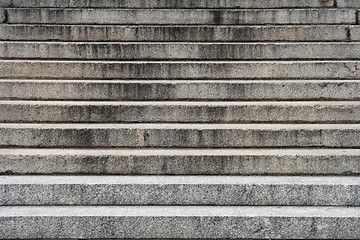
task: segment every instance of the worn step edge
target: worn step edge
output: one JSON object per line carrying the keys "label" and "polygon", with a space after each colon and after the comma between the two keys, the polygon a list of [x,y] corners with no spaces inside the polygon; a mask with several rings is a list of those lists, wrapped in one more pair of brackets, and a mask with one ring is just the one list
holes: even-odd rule
{"label": "worn step edge", "polygon": [[29,61],[23,60],[0,60],[0,79],[10,78],[17,79],[22,79],[26,78],[31,79],[109,79],[248,79],[246,80],[257,79],[356,79],[360,78],[360,61],[45,61],[33,60]]}
{"label": "worn step edge", "polygon": [[360,148],[360,124],[354,124],[204,124],[121,124],[25,124],[19,124],[1,123],[0,128],[0,135],[4,137],[0,138],[0,147],[72,147],[87,148],[92,147],[96,148],[135,147],[160,147],[171,148],[182,147],[189,148],[254,147],[289,147],[321,147],[354,148]]}
{"label": "worn step edge", "polygon": [[334,102],[285,102],[281,101],[275,102],[162,102],[114,102],[52,101],[0,101],[0,113],[1,111],[0,122],[6,122],[13,123],[18,122],[91,123],[115,123],[128,122],[133,123],[137,122],[156,123],[174,122],[179,123],[198,123],[202,122],[207,123],[253,123],[258,122],[273,123],[360,123],[360,102],[346,102],[342,101]]}
{"label": "worn step edge", "polygon": [[184,239],[193,238],[223,238],[294,239],[356,239],[360,237],[359,227],[360,221],[360,208],[354,207],[199,207],[192,206],[162,207],[157,206],[135,207],[53,207],[0,207],[0,239],[29,238],[56,238],[60,236],[64,238],[176,238]]}
{"label": "worn step edge", "polygon": [[266,205],[287,206],[360,206],[360,200],[357,196],[360,192],[360,177],[277,177],[211,176],[0,176],[0,204],[8,206],[13,205],[135,205],[241,205],[262,206]]}
{"label": "worn step edge", "polygon": [[211,25],[205,26],[186,26],[182,25],[172,26],[155,26],[141,25],[134,26],[104,25],[100,26],[92,25],[33,25],[11,24],[0,24],[0,40],[41,40],[76,41],[186,41],[208,41],[235,42],[262,41],[338,41],[360,40],[360,27],[356,26],[333,25],[306,25],[298,26],[294,25],[282,26],[215,26]]}
{"label": "worn step edge", "polygon": [[128,174],[202,174],[261,175],[268,174],[279,175],[360,175],[360,149],[354,149],[228,149],[111,149],[16,149],[2,148],[0,152],[0,174]]}
{"label": "worn step edge", "polygon": [[176,101],[183,100],[200,101],[219,100],[226,101],[245,100],[249,101],[264,100],[292,100],[296,101],[341,100],[356,101],[360,100],[360,80],[282,80],[256,80],[252,81],[230,80],[159,80],[50,80],[0,80],[0,99],[25,100],[80,100],[117,101],[138,101],[136,100],[149,101],[169,100]]}

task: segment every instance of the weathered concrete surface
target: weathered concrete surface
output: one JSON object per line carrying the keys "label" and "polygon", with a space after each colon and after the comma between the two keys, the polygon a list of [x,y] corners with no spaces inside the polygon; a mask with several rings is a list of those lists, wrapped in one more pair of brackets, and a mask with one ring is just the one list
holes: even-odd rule
{"label": "weathered concrete surface", "polygon": [[251,124],[10,124],[2,123],[0,127],[0,147],[74,147],[85,148],[92,147],[96,148],[113,147],[181,147],[197,148],[246,147],[317,147],[360,148],[360,124]]}
{"label": "weathered concrete surface", "polygon": [[165,41],[219,41],[221,42],[258,41],[344,41],[349,40],[347,33],[348,26],[342,25],[319,25],[297,26],[293,25],[281,26],[210,26],[190,26],[152,26],[140,25],[136,26],[114,25],[104,25],[100,26],[92,25],[40,25],[2,24],[0,27],[0,40],[29,40],[40,41],[49,40],[72,41]]}
{"label": "weathered concrete surface", "polygon": [[0,3],[0,7],[11,7],[15,8],[32,7],[71,8],[297,8],[320,7],[334,7],[334,0],[269,0],[265,3],[261,0],[224,0],[214,1],[200,0],[194,1],[190,0],[172,1],[154,1],[132,0],[74,0],[70,1],[64,0],[54,0],[50,1],[36,0],[2,0]]}
{"label": "weathered concrete surface", "polygon": [[134,175],[138,174],[177,175],[251,175],[360,175],[360,149],[354,149],[70,149],[5,149],[0,149],[0,174],[117,174]]}
{"label": "weathered concrete surface", "polygon": [[337,6],[340,7],[345,7],[356,8],[360,8],[360,2],[357,0],[337,0]]}
{"label": "weathered concrete surface", "polygon": [[360,79],[360,61],[251,61],[198,61],[194,62],[188,61],[138,61],[134,62],[124,61],[59,61],[19,60],[0,60],[0,78],[54,79],[349,79]]}
{"label": "weathered concrete surface", "polygon": [[22,205],[106,205],[114,206],[125,205],[186,205],[249,206],[360,206],[360,177],[287,177],[231,176],[0,176],[0,204],[5,206]]}
{"label": "weathered concrete surface", "polygon": [[0,23],[4,22],[6,19],[6,14],[4,9],[0,9]]}
{"label": "weathered concrete surface", "polygon": [[176,123],[254,123],[258,122],[269,123],[360,123],[360,102],[285,102],[281,101],[277,102],[168,102],[116,102],[62,101],[0,101],[0,121],[9,123],[28,122],[103,123]]}
{"label": "weathered concrete surface", "polygon": [[8,14],[8,23],[28,23],[81,24],[214,24],[218,25],[223,24],[300,24],[356,24],[356,9],[260,9],[232,10],[184,9],[57,9],[35,8],[22,9],[20,8],[11,8],[7,10]]}
{"label": "weathered concrete surface", "polygon": [[182,100],[252,100],[328,100],[360,100],[360,81],[356,80],[293,80],[289,81],[273,80],[256,81],[226,80],[210,80],[204,81],[200,80],[156,80],[112,80],[108,81],[104,80],[0,80],[0,99],[33,100],[105,100],[128,101],[151,100],[159,101],[164,100],[171,100],[175,101]]}
{"label": "weathered concrete surface", "polygon": [[194,206],[162,207],[158,206],[142,207],[55,207],[0,207],[0,239],[37,238],[134,238],[176,238],[180,239],[207,238],[216,238],[245,239],[250,238],[267,239],[360,239],[359,227],[360,223],[360,208],[356,207],[215,207],[200,207]]}
{"label": "weathered concrete surface", "polygon": [[360,26],[352,26],[351,29],[351,39],[355,40],[356,41],[360,41]]}
{"label": "weathered concrete surface", "polygon": [[106,42],[98,43],[90,42],[75,43],[53,42],[0,42],[0,58],[7,59],[62,59],[121,60],[199,60],[263,60],[310,59],[324,59],[351,60],[360,59],[360,43],[258,43],[128,43],[124,42],[112,43]]}

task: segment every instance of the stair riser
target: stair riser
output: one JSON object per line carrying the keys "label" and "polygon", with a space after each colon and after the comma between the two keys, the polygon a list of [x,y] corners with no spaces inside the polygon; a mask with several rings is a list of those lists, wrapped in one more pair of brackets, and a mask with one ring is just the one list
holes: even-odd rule
{"label": "stair riser", "polygon": [[[196,155],[188,153],[178,154],[159,154],[159,150],[153,150],[156,152],[141,155],[136,151],[131,154],[111,153],[97,155],[96,153],[91,154],[89,150],[85,150],[71,154],[62,154],[55,149],[52,153],[45,149],[41,149],[32,153],[26,152],[16,149],[11,151],[4,149],[5,152],[0,154],[0,174],[97,174],[154,175],[262,175],[360,175],[360,155],[346,155],[342,153],[325,155],[317,155],[296,153],[281,153],[285,150],[278,150],[278,154],[264,152],[266,153],[256,155],[247,153],[229,154],[229,150],[224,150],[223,154],[217,155],[211,152]],[[319,150],[318,153],[325,152],[328,150]],[[357,151],[352,149],[347,151]]]}
{"label": "stair riser", "polygon": [[229,129],[208,129],[200,127],[191,129],[185,127],[163,128],[160,126],[157,128],[148,128],[134,125],[134,128],[117,128],[116,126],[107,128],[93,126],[89,127],[74,128],[70,126],[68,127],[53,128],[44,126],[24,128],[20,125],[15,126],[11,125],[2,124],[0,128],[0,135],[3,136],[0,140],[0,146],[7,147],[78,147],[82,148],[93,147],[186,147],[194,148],[227,147],[341,147],[356,148],[360,147],[360,129],[355,127],[355,125],[350,125],[345,129],[335,127],[318,129],[316,127],[304,129],[300,127],[293,129],[263,129],[260,127],[251,129],[246,127],[242,129],[229,127]]}
{"label": "stair riser", "polygon": [[181,123],[249,123],[253,122],[276,123],[360,123],[360,103],[351,104],[347,103],[340,104],[336,103],[269,103],[227,104],[181,104],[174,102],[173,105],[162,103],[122,103],[124,104],[114,103],[98,104],[70,102],[66,104],[61,102],[51,104],[44,102],[36,103],[6,102],[0,103],[0,121],[12,123],[21,122],[47,122],[86,123],[118,123],[123,122],[152,123]]}
{"label": "stair riser", "polygon": [[359,197],[360,189],[360,185],[306,185],[296,184],[280,185],[217,184],[168,184],[164,183],[154,184],[125,184],[121,185],[113,184],[44,184],[35,185],[29,184],[16,185],[18,184],[0,185],[0,204],[5,206],[18,205],[113,205],[212,205],[223,206],[223,205],[278,206],[360,206],[360,201]]}
{"label": "stair riser", "polygon": [[[235,216],[223,217],[201,217],[195,216],[191,217],[171,216],[168,217],[144,216],[125,217],[121,216],[83,216],[79,217],[73,216],[34,216],[30,217],[0,217],[0,239],[24,239],[41,238],[56,239],[63,238],[67,239],[78,238],[117,238],[140,239],[144,238],[163,239],[175,238],[180,239],[207,238],[234,239],[248,239],[252,238],[263,239],[356,239],[360,238],[359,228],[360,222],[360,217],[315,217],[310,216],[298,217],[261,217],[256,216],[240,217]],[[316,231],[311,231],[311,229],[316,229]]]}
{"label": "stair riser", "polygon": [[347,61],[289,62],[107,62],[89,61],[85,62],[69,61],[26,61],[4,60],[0,62],[0,78],[59,79],[360,79],[360,62],[356,61]]}
{"label": "stair riser", "polygon": [[[359,27],[338,26],[123,26],[107,25],[103,26],[79,25],[19,25],[5,24],[0,26],[0,40],[38,40],[42,41],[47,40],[74,41],[173,41],[218,41],[222,42],[261,41],[337,41],[360,40]],[[349,37],[348,31],[352,31]]]}
{"label": "stair riser", "polygon": [[46,9],[36,8],[22,9],[11,8],[6,10],[8,15],[7,19],[7,23],[35,23],[74,24],[217,24],[231,25],[234,24],[356,24],[356,9],[297,9],[291,10],[287,9],[241,10],[214,10],[198,9],[194,10],[186,9],[181,10],[163,9],[140,9],[138,10],[130,9]]}
{"label": "stair riser", "polygon": [[0,7],[14,7],[18,8],[29,7],[44,7],[67,8],[296,8],[319,7],[334,7],[334,0],[274,0],[268,1],[265,6],[262,0],[234,0],[230,1],[226,0],[214,1],[201,0],[193,1],[189,0],[175,1],[154,1],[132,0],[114,0],[110,1],[100,0],[86,0],[88,1],[78,0],[67,1],[61,0],[50,1],[32,0],[23,1],[21,0],[1,0]]}
{"label": "stair riser", "polygon": [[308,43],[288,44],[284,43],[272,44],[242,44],[194,43],[165,43],[161,44],[157,43],[146,44],[142,43],[53,43],[49,42],[45,43],[37,42],[4,42],[0,44],[0,58],[7,59],[84,59],[96,60],[98,59],[109,60],[182,60],[186,59],[199,60],[266,60],[305,59],[336,59],[343,60],[360,59],[360,43]]}
{"label": "stair riser", "polygon": [[66,81],[62,81],[52,80],[48,81],[34,80],[0,80],[0,99],[12,99],[19,100],[23,99],[32,100],[105,100],[129,101],[150,100],[174,100],[172,101],[184,100],[288,100],[360,100],[360,81],[270,81],[202,81],[94,81],[76,81],[72,80]]}

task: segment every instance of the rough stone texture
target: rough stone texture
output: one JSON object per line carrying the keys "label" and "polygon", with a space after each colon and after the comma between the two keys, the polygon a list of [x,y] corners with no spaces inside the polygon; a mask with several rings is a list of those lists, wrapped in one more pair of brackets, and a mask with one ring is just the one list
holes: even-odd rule
{"label": "rough stone texture", "polygon": [[200,0],[194,1],[190,0],[172,1],[154,1],[132,0],[74,0],[70,1],[64,0],[54,0],[50,1],[36,0],[2,0],[0,3],[0,7],[12,7],[16,8],[27,7],[41,7],[64,8],[286,8],[291,8],[295,7],[299,8],[316,7],[334,7],[334,0],[267,0],[266,4],[264,4],[263,0],[224,0],[214,1]]}
{"label": "rough stone texture", "polygon": [[356,41],[360,41],[360,26],[352,26],[351,29],[351,39]]}
{"label": "rough stone texture", "polygon": [[6,19],[6,14],[4,9],[0,9],[0,23],[4,22]]}
{"label": "rough stone texture", "polygon": [[136,26],[106,25],[99,26],[93,25],[28,25],[4,24],[0,26],[0,40],[36,40],[40,41],[49,40],[74,41],[158,41],[218,41],[222,42],[261,41],[344,41],[348,40],[347,31],[348,26],[340,25],[319,25],[297,26],[293,25],[281,26],[201,26],[170,26],[152,26],[140,25]]}
{"label": "rough stone texture", "polygon": [[360,100],[360,81],[356,80],[293,80],[289,81],[273,80],[258,81],[224,80],[213,80],[201,81],[193,80],[189,81],[183,80],[178,81],[174,80],[164,80],[160,81],[152,80],[147,81],[140,80],[136,81],[126,80],[112,80],[108,81],[104,80],[0,80],[0,99],[35,100],[107,100],[128,101],[151,100],[159,101],[164,100],[171,100],[175,101],[182,100],[261,100],[352,100]]}
{"label": "rough stone texture", "polygon": [[1,176],[0,181],[0,204],[5,206],[16,205],[108,205],[116,206],[121,205],[218,205],[240,206],[244,205],[259,206],[360,206],[360,177],[265,177],[223,176]]}
{"label": "rough stone texture", "polygon": [[356,149],[254,149],[169,149],[72,149],[6,149],[0,149],[0,174],[125,174],[190,175],[228,175],[326,175],[360,175],[360,150]]}
{"label": "rough stone texture", "polygon": [[198,9],[194,10],[188,9],[109,9],[56,9],[34,8],[25,9],[17,8],[7,9],[8,13],[8,23],[29,23],[80,24],[217,24],[231,25],[234,24],[356,24],[356,9],[350,9],[267,9],[253,10],[249,9],[245,10],[216,10]]}
{"label": "rough stone texture", "polygon": [[92,43],[30,42],[0,42],[0,58],[7,59],[88,59],[97,60],[97,59],[112,60],[206,60],[275,60],[298,59],[328,59],[349,60],[360,59],[360,43],[123,43]]}
{"label": "rough stone texture", "polygon": [[0,239],[32,238],[137,238],[178,238],[182,239],[205,238],[227,238],[234,239],[238,238],[248,239],[253,238],[264,239],[360,239],[359,227],[360,223],[360,208],[342,207],[189,207],[152,207],[0,207]]}
{"label": "rough stone texture", "polygon": [[[360,125],[359,100],[360,72],[359,35],[357,2],[342,0],[197,0],[164,1],[160,0],[0,0],[0,30],[0,175],[0,239],[340,239],[360,239]],[[106,174],[139,176],[102,176]]]}
{"label": "rough stone texture", "polygon": [[242,147],[316,147],[360,148],[360,124],[354,124],[276,124],[10,124],[2,123],[0,127],[0,135],[4,137],[0,138],[0,147],[77,147],[82,148],[95,147],[188,147],[192,148]]}
{"label": "rough stone texture", "polygon": [[69,102],[59,101],[55,102],[47,101],[0,101],[0,122],[36,122],[97,123],[118,123],[122,122],[135,123],[198,123],[202,122],[207,123],[254,123],[258,122],[271,123],[360,123],[360,102],[168,102],[97,102],[81,101]]}
{"label": "rough stone texture", "polygon": [[164,62],[158,61],[135,62],[123,61],[45,61],[33,60],[29,61],[11,60],[0,60],[0,78],[8,78],[49,79],[250,79],[350,79],[360,79],[360,61],[252,61],[235,61],[231,62],[227,61],[198,61],[194,62],[188,61],[168,61]]}
{"label": "rough stone texture", "polygon": [[345,7],[356,8],[360,7],[360,2],[357,0],[337,0],[337,6],[340,7]]}

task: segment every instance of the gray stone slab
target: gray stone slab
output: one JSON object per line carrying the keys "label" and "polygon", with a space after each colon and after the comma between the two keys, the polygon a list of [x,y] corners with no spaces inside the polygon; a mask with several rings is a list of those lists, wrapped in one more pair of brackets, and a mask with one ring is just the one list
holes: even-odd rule
{"label": "gray stone slab", "polygon": [[360,150],[355,149],[229,149],[112,149],[9,149],[0,149],[0,174],[145,174],[186,175],[191,174],[224,175],[228,174],[233,175],[322,175],[360,175]]}
{"label": "gray stone slab", "polygon": [[265,5],[262,0],[225,0],[213,1],[201,0],[193,1],[189,0],[175,1],[154,1],[132,0],[114,0],[110,1],[102,0],[71,0],[73,1],[59,0],[46,1],[38,0],[2,0],[0,3],[0,7],[13,7],[17,8],[32,7],[72,8],[283,8],[287,7],[289,8],[328,7],[334,7],[334,0],[268,0]]}
{"label": "gray stone slab", "polygon": [[360,41],[360,26],[352,26],[351,29],[350,34],[351,32],[351,40],[356,41]]}
{"label": "gray stone slab", "polygon": [[182,239],[197,238],[236,238],[280,239],[359,239],[360,209],[355,207],[189,207],[152,207],[0,207],[0,238],[5,239],[28,238],[134,238],[178,238]]}
{"label": "gray stone slab", "polygon": [[4,22],[6,19],[6,12],[5,11],[7,10],[3,9],[0,9],[0,23]]}
{"label": "gray stone slab", "polygon": [[350,79],[360,79],[360,61],[251,61],[234,61],[230,62],[222,61],[198,61],[194,62],[188,61],[139,61],[135,62],[123,61],[45,61],[33,60],[29,61],[23,60],[0,60],[0,78],[33,79],[250,79]]}
{"label": "gray stone slab", "polygon": [[252,41],[344,41],[348,40],[347,31],[347,26],[341,25],[317,25],[297,26],[293,25],[281,26],[210,26],[197,26],[191,25],[185,26],[181,25],[175,26],[151,26],[142,25],[137,26],[129,25],[104,25],[100,26],[92,25],[34,25],[28,24],[24,25],[12,24],[2,24],[0,27],[0,40],[36,40],[40,41],[49,40],[72,41],[170,41],[204,41],[239,42],[243,41],[247,42]]}
{"label": "gray stone slab", "polygon": [[360,123],[360,102],[356,101],[350,102],[267,102],[160,102],[115,102],[73,101],[75,102],[63,101],[0,101],[0,122],[34,122],[99,123],[172,123],[277,123]]}
{"label": "gray stone slab", "polygon": [[360,147],[360,124],[354,124],[249,124],[8,124],[2,123],[0,127],[0,135],[4,137],[0,138],[0,147],[74,147],[85,148],[92,147],[96,148],[109,147],[187,147],[193,148],[250,147],[321,147],[356,148]]}
{"label": "gray stone slab", "polygon": [[357,0],[337,0],[337,6],[340,7],[347,7],[354,8],[358,7],[356,8],[360,7],[360,2]]}
{"label": "gray stone slab", "polygon": [[242,100],[326,100],[360,100],[360,82],[356,80],[293,80],[289,81],[273,80],[256,81],[226,80],[193,80],[189,81],[183,80],[156,80],[140,80],[136,81],[126,80],[112,80],[108,81],[104,80],[0,80],[0,99],[33,100],[105,100],[128,101],[151,100],[159,101],[164,100],[171,100],[175,101],[182,100],[231,100],[235,101]]}
{"label": "gray stone slab", "polygon": [[270,60],[303,59],[307,60],[316,59],[326,59],[351,60],[360,59],[360,43],[258,43],[128,43],[124,42],[112,43],[90,43],[84,42],[80,43],[46,42],[0,42],[0,58],[7,59],[77,59],[84,60],[88,59],[95,60],[193,60]]}
{"label": "gray stone slab", "polygon": [[263,177],[255,176],[249,177],[239,176],[105,176],[1,176],[0,181],[0,204],[5,206],[18,205],[107,205],[201,205],[232,206],[236,205],[265,206],[360,206],[360,177]]}
{"label": "gray stone slab", "polygon": [[81,24],[217,24],[215,25],[223,24],[282,24],[356,24],[356,9],[280,9],[232,10],[182,9],[83,9],[56,9],[34,8],[25,9],[17,8],[11,8],[7,10],[8,14],[8,23],[26,23]]}

